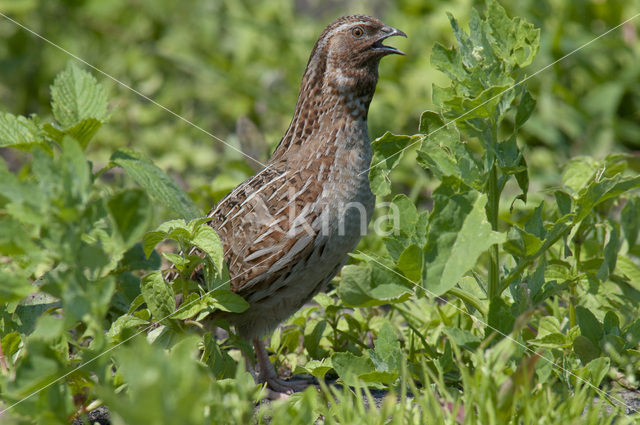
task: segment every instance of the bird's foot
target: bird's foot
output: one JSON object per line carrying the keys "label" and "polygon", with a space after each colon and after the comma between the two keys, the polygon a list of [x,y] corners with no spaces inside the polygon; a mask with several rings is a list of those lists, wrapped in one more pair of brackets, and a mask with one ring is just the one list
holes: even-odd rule
{"label": "bird's foot", "polygon": [[275,376],[260,377],[258,381],[266,383],[267,388],[267,398],[271,400],[286,399],[295,392],[300,392],[316,382],[314,378],[300,377],[292,378],[288,380],[281,379]]}

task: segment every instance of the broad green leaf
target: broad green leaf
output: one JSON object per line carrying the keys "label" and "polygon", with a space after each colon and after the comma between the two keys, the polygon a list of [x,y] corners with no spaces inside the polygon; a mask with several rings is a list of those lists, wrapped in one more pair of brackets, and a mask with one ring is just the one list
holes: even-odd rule
{"label": "broad green leaf", "polygon": [[156,245],[164,240],[167,234],[166,232],[162,231],[152,231],[148,232],[144,235],[142,244],[144,252],[147,258],[148,258],[154,250]]}
{"label": "broad green leaf", "polygon": [[397,262],[398,269],[409,279],[413,282],[420,282],[423,266],[423,252],[421,248],[414,244],[411,244],[404,250],[398,259]]}
{"label": "broad green leaf", "polygon": [[[119,317],[112,323],[110,328],[107,333],[107,337],[111,340],[111,343],[115,344],[119,343],[125,339],[128,335],[124,336],[123,334],[127,331],[133,329],[137,330],[138,327],[142,325],[149,324],[149,322],[138,317],[130,315],[124,315]],[[129,332],[132,334],[134,332]]]}
{"label": "broad green leaf", "polygon": [[390,193],[391,189],[389,175],[392,169],[397,166],[403,154],[404,150],[419,141],[420,135],[413,136],[395,135],[388,132],[372,142],[373,154],[369,176],[372,192],[378,196],[382,196]]}
{"label": "broad green leaf", "polygon": [[600,385],[602,381],[607,375],[609,371],[610,367],[610,359],[607,357],[599,357],[588,362],[583,368],[576,370],[576,374],[584,378],[588,379],[591,384],[596,387]]}
{"label": "broad green leaf", "polygon": [[23,147],[31,145],[44,143],[44,132],[31,120],[22,116],[15,116],[9,113],[0,112],[0,147]]}
{"label": "broad green leaf", "polygon": [[355,356],[354,354],[347,352],[340,352],[332,354],[331,361],[334,369],[338,375],[346,385],[352,386],[357,384],[360,376],[371,373],[375,371],[375,367],[371,359],[366,356]]}
{"label": "broad green leaf", "polygon": [[459,134],[454,125],[445,126],[439,115],[430,111],[426,111],[421,115],[420,130],[427,135],[423,141],[418,152],[418,161],[422,167],[431,170],[440,180],[444,176],[452,176],[457,178],[467,185],[481,190],[484,178],[479,165],[466,145],[461,142]]}
{"label": "broad green leaf", "polygon": [[501,297],[494,297],[490,302],[488,317],[488,323],[489,327],[485,330],[487,336],[494,331],[498,332],[500,338],[511,333],[515,322],[515,318],[511,314],[509,307]]}
{"label": "broad green leaf", "polygon": [[115,224],[119,234],[126,246],[131,246],[141,238],[146,230],[153,215],[151,206],[148,198],[144,192],[138,189],[129,189],[117,193],[110,198],[107,204],[111,216]]}
{"label": "broad green leaf", "polygon": [[211,292],[208,296],[208,301],[215,307],[221,310],[236,313],[240,313],[246,310],[249,306],[248,302],[244,300],[241,296],[234,293],[228,290],[223,289],[219,289]]}
{"label": "broad green leaf", "polygon": [[24,298],[36,290],[36,288],[25,278],[14,273],[10,273],[7,271],[0,270],[0,304],[18,301]]}
{"label": "broad green leaf", "polygon": [[155,271],[144,276],[141,281],[141,293],[155,320],[162,320],[167,318],[175,311],[175,301],[174,292],[170,285],[164,280],[160,271]]}
{"label": "broad green leaf", "polygon": [[127,173],[131,177],[146,190],[149,195],[154,199],[158,201],[184,219],[190,220],[202,215],[191,199],[166,173],[140,154],[128,149],[120,149],[111,156],[111,162],[123,168]]}
{"label": "broad green leaf", "polygon": [[569,160],[564,167],[564,170],[562,176],[562,183],[570,189],[574,194],[577,193],[588,184],[593,177],[597,169],[597,165],[596,161],[589,157],[579,156]]}
{"label": "broad green leaf", "polygon": [[222,244],[217,234],[213,228],[206,224],[202,224],[198,227],[197,227],[191,240],[191,242],[210,257],[219,273],[222,273],[224,258]]}
{"label": "broad green leaf", "polygon": [[94,118],[86,118],[71,127],[63,130],[57,128],[50,124],[45,124],[43,127],[49,137],[59,142],[63,139],[65,135],[71,136],[77,140],[83,149],[85,149],[91,139],[102,125],[102,122]]}
{"label": "broad green leaf", "polygon": [[599,181],[593,182],[587,187],[580,191],[578,198],[576,201],[577,213],[573,223],[578,223],[583,219],[598,205],[627,191],[640,187],[640,176],[630,177],[624,177],[617,175],[612,178],[605,178]]}
{"label": "broad green leaf", "polygon": [[428,233],[428,241],[425,250],[425,263],[423,271],[423,281],[426,288],[437,296],[443,294],[454,286],[476,263],[480,255],[488,250],[491,245],[506,242],[505,234],[494,232],[486,218],[485,207],[487,200],[486,196],[470,192],[466,194],[450,196],[436,195],[434,209],[431,216]]}
{"label": "broad green leaf", "polygon": [[340,281],[337,292],[339,296],[347,305],[363,307],[387,304],[404,301],[409,298],[412,292],[408,285],[411,285],[404,278],[374,262],[370,262],[363,265],[350,265],[346,266],[341,270]]}
{"label": "broad green leaf", "polygon": [[588,338],[582,335],[578,335],[575,339],[573,343],[573,349],[580,359],[583,364],[587,364],[600,356],[601,350]]}
{"label": "broad green leaf", "polygon": [[57,75],[51,88],[52,104],[52,110],[55,118],[60,125],[66,129],[74,126],[87,118],[92,118],[101,122],[105,121],[108,115],[107,110],[107,96],[106,91],[102,85],[98,83],[92,75],[76,66],[73,62],[69,62],[65,70]]}
{"label": "broad green leaf", "polygon": [[464,329],[458,328],[449,327],[445,327],[443,330],[446,335],[458,346],[466,349],[470,351],[475,351],[480,344],[481,338]]}
{"label": "broad green leaf", "polygon": [[369,355],[377,371],[394,373],[399,374],[400,372],[402,360],[402,351],[396,335],[391,325],[386,321],[382,326],[374,343],[374,350],[369,350]]}
{"label": "broad green leaf", "polygon": [[628,257],[624,255],[618,255],[616,266],[618,271],[625,275],[629,280],[630,285],[634,287],[635,289],[640,291],[640,267],[633,261]]}
{"label": "broad green leaf", "polygon": [[598,348],[599,342],[603,335],[603,330],[601,324],[593,314],[587,308],[580,306],[576,306],[576,317],[582,336],[587,338]]}

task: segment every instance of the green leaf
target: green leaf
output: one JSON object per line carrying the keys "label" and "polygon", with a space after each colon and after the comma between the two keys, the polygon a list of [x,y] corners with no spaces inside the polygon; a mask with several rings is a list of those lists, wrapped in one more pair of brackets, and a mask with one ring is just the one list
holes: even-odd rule
{"label": "green leaf", "polygon": [[52,110],[55,118],[60,125],[66,129],[74,126],[87,118],[92,118],[103,123],[107,117],[107,98],[106,91],[91,74],[77,67],[73,62],[69,62],[65,70],[57,75],[51,88],[52,104]]}
{"label": "green leaf", "polygon": [[610,199],[618,196],[623,193],[640,187],[640,176],[630,177],[624,177],[617,175],[612,178],[605,178],[599,181],[594,181],[587,187],[580,191],[578,199],[576,201],[577,213],[573,223],[577,223],[584,219],[596,206]]}
{"label": "green leaf", "polygon": [[485,329],[488,335],[495,330],[499,331],[500,338],[511,333],[516,319],[511,315],[509,307],[501,297],[494,297],[490,302],[488,321],[489,328]]}
{"label": "green leaf", "polygon": [[127,173],[131,177],[146,190],[150,196],[183,218],[189,220],[199,217],[202,215],[191,199],[166,173],[140,154],[128,149],[120,149],[111,156],[111,162],[123,168]]}
{"label": "green leaf", "polygon": [[372,142],[373,154],[369,176],[372,192],[379,196],[387,195],[391,191],[389,175],[392,169],[397,166],[403,154],[404,150],[419,140],[420,136],[413,136],[397,135],[387,132]]}
{"label": "green leaf", "polygon": [[144,235],[142,244],[144,252],[147,258],[151,255],[156,245],[164,240],[167,234],[166,232],[162,231],[152,231],[148,232]]}
{"label": "green leaf", "polygon": [[0,269],[0,304],[3,304],[18,301],[36,291],[36,288],[25,278],[14,273],[10,273]]}
{"label": "green leaf", "polygon": [[620,250],[622,242],[620,238],[620,228],[618,223],[608,220],[609,228],[610,226],[609,240],[604,249],[604,260],[596,275],[597,278],[604,282],[608,279],[610,275],[615,270],[619,250]]}
{"label": "green leaf", "polygon": [[575,339],[573,343],[573,349],[580,359],[583,364],[587,364],[600,356],[601,350],[588,338],[582,335],[578,335]]}
{"label": "green leaf", "polygon": [[[126,332],[132,330],[137,330],[138,326],[149,324],[149,322],[138,317],[130,315],[124,315],[119,317],[112,323],[110,328],[107,333],[107,337],[111,340],[111,343],[116,344],[121,342],[129,336]],[[134,332],[129,332],[132,334]]]}
{"label": "green leaf", "polygon": [[18,148],[27,147],[34,144],[40,144],[44,143],[44,132],[31,120],[22,116],[15,116],[9,113],[4,113],[0,112],[0,147],[14,147]]}
{"label": "green leaf", "polygon": [[600,323],[592,313],[587,308],[580,306],[576,306],[576,318],[581,331],[581,335],[587,338],[597,347],[599,346],[599,342],[603,335],[603,329]]}
{"label": "green leaf", "polygon": [[475,351],[480,344],[481,338],[464,329],[449,327],[445,327],[443,330],[446,335],[458,346],[466,349],[470,351]]}
{"label": "green leaf", "polygon": [[401,373],[400,372],[402,361],[402,352],[400,344],[392,327],[388,322],[384,322],[374,343],[374,350],[369,350],[370,357],[377,371],[384,372],[391,372],[397,374]]}
{"label": "green leaf", "polygon": [[102,122],[94,118],[86,118],[73,126],[63,130],[57,128],[50,124],[45,124],[43,128],[49,137],[59,142],[67,135],[77,139],[83,149],[85,149],[91,139],[102,125]]}
{"label": "green leaf", "polygon": [[482,188],[484,177],[479,165],[473,156],[466,144],[462,143],[459,134],[454,125],[445,126],[439,114],[426,110],[421,116],[420,131],[428,135],[423,141],[418,152],[418,161],[422,167],[431,170],[440,180],[444,176],[454,176],[465,184],[478,189]]}
{"label": "green leaf", "polygon": [[151,206],[148,198],[144,192],[138,189],[127,189],[112,196],[107,203],[108,208],[120,236],[127,247],[140,240],[146,230],[153,215]]}
{"label": "green leaf", "polygon": [[630,247],[633,247],[638,239],[638,235],[640,234],[640,211],[640,197],[634,197],[627,200],[621,212],[621,223],[624,235]]}
{"label": "green leaf", "polygon": [[629,284],[635,288],[636,290],[640,291],[640,267],[633,261],[625,255],[619,255],[617,261],[616,265],[619,271],[626,276],[629,280]]}
{"label": "green leaf", "polygon": [[528,91],[524,90],[517,109],[515,122],[516,128],[520,128],[528,119],[531,115],[534,110],[536,105],[536,101],[531,95]]}
{"label": "green leaf", "polygon": [[175,299],[174,292],[170,285],[164,280],[160,271],[155,271],[144,276],[141,281],[141,293],[155,320],[160,320],[165,319],[173,313],[175,309]]}
{"label": "green leaf", "polygon": [[247,301],[239,295],[224,289],[219,289],[211,292],[208,296],[212,305],[220,310],[237,313],[241,313],[250,307]]}
{"label": "green leaf", "polygon": [[401,276],[375,263],[366,263],[362,265],[350,265],[346,266],[341,270],[340,281],[337,292],[340,298],[349,306],[367,307],[392,303],[402,302],[409,298],[412,293],[411,289],[406,285],[410,284]]}
{"label": "green leaf", "polygon": [[491,245],[505,242],[506,238],[505,234],[494,232],[486,218],[485,207],[487,200],[486,195],[479,195],[473,191],[465,194],[452,196],[434,195],[435,203],[428,230],[428,241],[425,250],[425,265],[423,271],[423,281],[427,289],[437,295],[441,295],[453,287],[476,263],[480,255],[488,250]]}
{"label": "green leaf", "polygon": [[562,183],[575,193],[577,193],[588,184],[594,175],[597,169],[597,165],[596,161],[589,157],[579,156],[569,160],[564,167],[562,178]]}
{"label": "green leaf", "polygon": [[600,357],[592,360],[587,363],[583,368],[576,370],[576,374],[584,378],[588,379],[593,386],[598,387],[606,376],[609,371],[610,367],[610,359],[607,357]]}
{"label": "green leaf", "polygon": [[404,250],[398,259],[397,264],[399,270],[409,279],[413,282],[420,282],[422,274],[423,264],[423,252],[421,248],[414,244],[411,244]]}
{"label": "green leaf", "polygon": [[191,242],[210,257],[219,273],[222,273],[224,258],[222,244],[217,234],[213,228],[205,223],[204,223],[197,227],[191,240]]}

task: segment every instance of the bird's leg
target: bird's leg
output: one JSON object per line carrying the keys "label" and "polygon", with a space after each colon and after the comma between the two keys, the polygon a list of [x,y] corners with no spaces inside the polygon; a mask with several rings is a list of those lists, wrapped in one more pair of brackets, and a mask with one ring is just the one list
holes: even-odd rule
{"label": "bird's leg", "polygon": [[255,350],[259,369],[258,382],[267,383],[268,389],[272,391],[269,394],[269,398],[282,398],[294,393],[294,392],[301,391],[309,385],[309,383],[304,381],[286,381],[278,378],[274,366],[270,363],[268,354],[262,340],[258,338],[252,340]]}

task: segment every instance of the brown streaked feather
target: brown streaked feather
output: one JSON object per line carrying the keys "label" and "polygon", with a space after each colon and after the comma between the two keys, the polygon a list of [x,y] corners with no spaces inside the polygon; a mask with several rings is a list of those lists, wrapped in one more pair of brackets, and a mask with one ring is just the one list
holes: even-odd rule
{"label": "brown streaked feather", "polygon": [[[379,59],[390,52],[372,45],[392,34],[404,34],[385,26],[379,20],[362,15],[341,17],[325,28],[314,46],[302,79],[300,91],[293,118],[287,130],[264,169],[237,187],[209,212],[209,223],[220,236],[231,279],[230,288],[250,302],[249,310],[239,314],[216,313],[214,318],[225,317],[233,324],[241,335],[247,338],[256,338],[269,331],[299,308],[327,284],[340,269],[361,236],[360,224],[369,222],[374,202],[366,172],[372,156],[366,122],[368,109],[377,85]],[[338,206],[355,202],[363,206],[365,215],[341,212]],[[359,25],[370,38],[352,37],[352,28]],[[344,219],[346,232],[339,232],[339,221]],[[205,255],[194,248],[190,254]]]}

